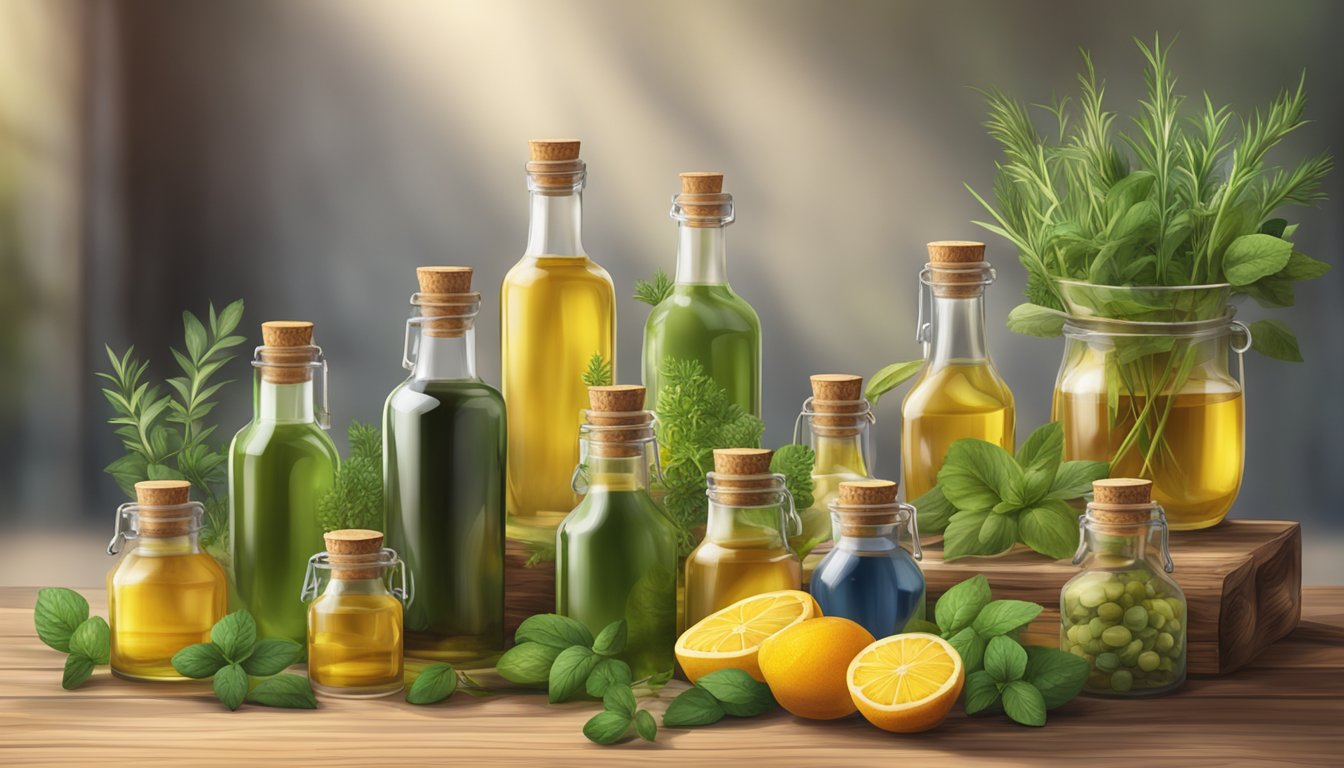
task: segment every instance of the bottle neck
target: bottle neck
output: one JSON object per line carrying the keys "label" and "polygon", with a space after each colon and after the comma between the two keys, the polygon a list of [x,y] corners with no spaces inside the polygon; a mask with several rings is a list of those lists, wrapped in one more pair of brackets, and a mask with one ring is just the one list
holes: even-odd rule
{"label": "bottle neck", "polygon": [[649,460],[642,454],[637,456],[625,457],[593,456],[591,449],[587,454],[587,462],[588,486],[590,490],[621,491],[648,491],[650,486]]}
{"label": "bottle neck", "polygon": [[355,579],[332,577],[324,590],[323,595],[391,595],[383,578],[363,578]]}
{"label": "bottle neck", "polygon": [[194,531],[189,533],[180,535],[158,536],[140,535],[136,549],[139,554],[146,556],[163,556],[201,553],[198,533]]}
{"label": "bottle neck", "polygon": [[258,376],[255,416],[257,421],[264,421],[286,423],[312,423],[316,421],[313,398],[313,382],[310,380],[298,383],[285,384],[266,381]]}
{"label": "bottle neck", "polygon": [[1083,562],[1084,567],[1091,565],[1104,568],[1125,568],[1148,559],[1149,553],[1147,529],[1134,530],[1130,529],[1111,530],[1101,529],[1089,525],[1085,527],[1084,536],[1087,550]]}
{"label": "bottle neck", "polygon": [[678,226],[679,241],[676,274],[676,283],[680,285],[728,285],[726,258],[726,228],[721,226],[711,227],[696,227],[683,223]]}
{"label": "bottle neck", "polygon": [[824,434],[825,427],[813,427],[811,431],[811,447],[815,455],[813,475],[851,473],[867,477],[868,457],[868,423],[865,418],[857,426],[858,434],[837,436]]}
{"label": "bottle neck", "polygon": [[467,328],[461,336],[431,335],[431,329],[422,328],[419,333],[419,339],[412,376],[415,380],[476,380],[475,328]]}
{"label": "bottle neck", "polygon": [[719,503],[711,498],[708,505],[705,540],[729,547],[764,549],[783,548],[788,545],[784,530],[787,525],[783,502],[759,506],[744,507]]}
{"label": "bottle neck", "polygon": [[932,301],[932,314],[928,358],[931,370],[952,362],[968,362],[989,361],[985,340],[984,297],[983,292],[973,297],[934,297]]}
{"label": "bottle neck", "polygon": [[564,256],[586,256],[581,237],[582,214],[581,191],[562,193],[531,191],[531,201],[528,244],[524,255],[531,256],[559,255]]}

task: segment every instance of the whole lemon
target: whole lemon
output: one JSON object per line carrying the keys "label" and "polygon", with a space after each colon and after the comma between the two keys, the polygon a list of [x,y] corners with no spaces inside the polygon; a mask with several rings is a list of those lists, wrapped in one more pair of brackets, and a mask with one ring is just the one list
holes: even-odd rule
{"label": "whole lemon", "polygon": [[826,720],[844,717],[857,711],[849,690],[846,674],[852,660],[875,640],[872,634],[856,622],[838,617],[819,617],[790,627],[766,639],[761,645],[758,657],[761,672],[779,704],[792,714],[803,718]]}

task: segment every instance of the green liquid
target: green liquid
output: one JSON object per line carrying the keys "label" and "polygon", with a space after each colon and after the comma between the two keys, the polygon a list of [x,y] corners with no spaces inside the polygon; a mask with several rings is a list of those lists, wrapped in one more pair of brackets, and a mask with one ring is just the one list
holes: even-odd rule
{"label": "green liquid", "polygon": [[309,558],[324,549],[323,530],[317,518],[317,504],[330,488],[340,458],[329,436],[314,423],[281,423],[273,421],[254,421],[236,434],[230,450],[231,520],[231,542],[233,573],[238,598],[257,620],[259,637],[286,638],[302,643],[306,641],[306,607],[300,597]]}
{"label": "green liquid", "polygon": [[761,416],[761,333],[759,319],[754,309],[726,284],[677,284],[672,295],[653,309],[646,325],[643,353],[643,382],[647,389],[647,407],[655,408],[661,383],[661,368],[667,359],[690,359],[699,361],[706,371],[729,395],[729,399],[753,415]]}
{"label": "green liquid", "polygon": [[557,613],[579,620],[595,634],[612,622],[625,619],[628,627],[628,643],[621,658],[630,665],[635,680],[673,670],[676,635],[676,537],[674,526],[643,489],[619,490],[596,484],[563,522],[557,533]]}
{"label": "green liquid", "polygon": [[387,531],[389,545],[399,553],[414,580],[415,594],[406,611],[406,654],[454,663],[487,661],[504,651],[504,485],[506,430],[504,402],[498,391],[479,381],[408,381],[401,384],[388,398],[384,415]]}

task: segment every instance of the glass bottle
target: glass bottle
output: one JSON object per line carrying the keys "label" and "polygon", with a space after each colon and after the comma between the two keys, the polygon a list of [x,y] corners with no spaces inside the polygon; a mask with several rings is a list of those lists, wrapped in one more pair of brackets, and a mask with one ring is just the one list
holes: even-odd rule
{"label": "glass bottle", "polygon": [[627,622],[628,642],[621,658],[629,664],[636,679],[673,671],[677,599],[676,571],[678,538],[676,527],[649,495],[650,476],[658,472],[658,454],[651,412],[642,410],[645,388],[628,386],[590,387],[591,409],[580,431],[581,462],[574,475],[575,489],[584,497],[557,529],[556,552],[557,613],[582,621],[595,635],[610,623],[623,619]]}
{"label": "glass bottle", "polygon": [[1174,570],[1168,546],[1168,529],[1162,508],[1151,501],[1152,481],[1122,478],[1097,481],[1093,484],[1094,499],[1080,518],[1082,539],[1073,563],[1083,565],[1083,571],[1065,584],[1061,591],[1061,648],[1087,660],[1092,669],[1083,691],[1096,695],[1125,697],[1163,694],[1177,688],[1185,681],[1187,646],[1187,604],[1182,590],[1167,574]]}
{"label": "glass bottle", "polygon": [[712,613],[745,598],[776,590],[797,590],[801,588],[802,570],[799,557],[790,547],[788,537],[798,520],[783,475],[769,473],[772,450],[738,449],[715,449],[714,454],[715,469],[707,475],[709,502],[705,537],[687,558],[685,569],[685,627],[692,626]]}
{"label": "glass bottle", "polygon": [[[886,479],[842,482],[832,508],[835,545],[813,572],[809,590],[826,616],[843,616],[860,624],[876,637],[881,638],[902,632],[909,620],[925,618],[925,578],[915,560],[922,559],[914,507],[897,502],[897,484]],[[908,532],[914,556],[902,546],[902,534]]]}
{"label": "glass bottle", "polygon": [[681,194],[674,196],[670,216],[680,224],[675,286],[671,295],[652,309],[645,328],[643,351],[643,382],[648,392],[647,408],[655,409],[662,382],[664,364],[670,360],[696,360],[713,380],[728,393],[729,400],[757,417],[761,416],[761,328],[756,311],[732,290],[728,282],[726,258],[726,228],[734,219],[732,196],[722,192],[722,173],[682,173]]}
{"label": "glass bottle", "polygon": [[411,298],[419,313],[408,321],[403,364],[413,373],[388,396],[384,411],[386,528],[389,545],[402,556],[420,592],[406,614],[406,652],[410,656],[454,663],[488,663],[504,651],[504,478],[506,455],[506,419],[502,396],[475,374],[475,322],[481,295],[470,291],[472,269],[467,267],[421,267],[417,271],[421,291]]}
{"label": "glass bottle", "polygon": [[[313,690],[326,695],[351,698],[385,696],[403,689],[403,604],[413,605],[414,581],[408,585],[407,572],[393,549],[383,547],[383,534],[371,530],[348,529],[329,532],[324,535],[326,550],[310,557],[300,598],[307,606],[307,667]],[[388,586],[399,570],[401,583],[394,589]]]}
{"label": "glass bottle", "polygon": [[810,377],[812,396],[805,401],[795,424],[793,443],[810,446],[816,455],[813,470],[813,504],[800,512],[802,534],[794,539],[793,546],[805,557],[810,553],[824,553],[832,536],[831,507],[843,482],[869,478],[875,462],[872,433],[875,417],[869,403],[863,396],[863,382],[860,376],[842,374],[821,374]]}
{"label": "glass bottle", "polygon": [[532,160],[527,165],[531,207],[528,243],[524,257],[506,274],[501,291],[502,391],[508,409],[507,534],[520,541],[534,551],[549,549],[554,542],[555,528],[575,504],[569,481],[578,456],[572,439],[587,401],[582,375],[593,354],[598,353],[615,367],[616,310],[613,284],[607,272],[588,257],[581,241],[581,195],[586,175],[577,140],[530,141]]}
{"label": "glass bottle", "polygon": [[[323,531],[316,511],[319,500],[331,489],[340,456],[325,429],[330,425],[326,401],[326,363],[320,348],[312,344],[313,323],[275,321],[262,324],[263,346],[256,349],[254,384],[254,419],[233,438],[229,455],[230,510],[232,571],[238,599],[254,616],[261,636],[303,642],[306,633],[304,605],[295,598],[304,583],[304,565],[310,554],[321,549]],[[322,371],[322,411],[315,412],[313,370]]]}
{"label": "glass bottle", "polygon": [[908,500],[916,500],[933,487],[950,444],[962,438],[976,438],[997,444],[1013,453],[1015,446],[1015,413],[1013,396],[992,363],[985,342],[984,287],[993,283],[994,271],[984,259],[984,243],[945,241],[928,243],[930,261],[919,277],[931,295],[932,315],[929,322],[924,321],[924,291],[920,292],[920,318],[916,339],[924,343],[927,363],[902,403],[902,480]]}
{"label": "glass bottle", "polygon": [[228,589],[226,573],[215,559],[201,549],[198,536],[203,524],[204,505],[189,500],[190,482],[172,480],[136,482],[137,503],[119,506],[114,537],[108,547],[108,555],[118,555],[124,542],[133,542],[107,577],[112,672],[120,677],[142,680],[184,680],[172,667],[171,658],[185,646],[209,641],[212,626],[227,613]]}

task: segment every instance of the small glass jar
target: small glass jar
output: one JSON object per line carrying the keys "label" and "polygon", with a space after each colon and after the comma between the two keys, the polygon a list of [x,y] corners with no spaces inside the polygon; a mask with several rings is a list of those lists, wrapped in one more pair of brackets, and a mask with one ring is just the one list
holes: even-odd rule
{"label": "small glass jar", "polygon": [[1186,678],[1187,636],[1187,604],[1182,590],[1167,574],[1174,570],[1168,547],[1168,528],[1162,508],[1151,501],[1152,481],[1137,479],[1113,479],[1094,482],[1094,500],[1080,518],[1082,539],[1073,563],[1083,565],[1084,570],[1065,584],[1061,592],[1061,648],[1087,660],[1092,669],[1083,691],[1095,695],[1124,697],[1158,695],[1177,689]]}
{"label": "small glass jar", "polygon": [[[865,627],[874,637],[881,638],[902,632],[909,621],[925,617],[925,578],[916,561],[922,559],[914,506],[897,502],[897,483],[885,480],[841,482],[836,500],[831,506],[834,546],[811,575],[810,590],[824,615],[848,618]],[[913,552],[907,552],[902,543],[903,535],[908,533]]]}
{"label": "small glass jar", "polygon": [[810,554],[817,555],[805,565],[814,567],[828,549],[832,534],[830,505],[836,500],[840,483],[869,478],[875,462],[873,432],[876,420],[869,402],[863,397],[861,377],[843,374],[819,374],[810,377],[812,396],[805,400],[795,423],[793,443],[812,447],[816,457],[812,473],[813,487],[813,504],[799,511],[802,532],[791,541],[792,546],[805,558]]}
{"label": "small glass jar", "polygon": [[[352,698],[388,696],[403,689],[403,607],[413,600],[413,585],[408,582],[408,573],[394,550],[382,547],[383,535],[373,530],[337,530],[325,535],[327,550],[314,555],[309,561],[301,600],[308,603],[308,671],[313,690],[329,696]],[[399,572],[399,586],[390,589],[389,584]]]}

